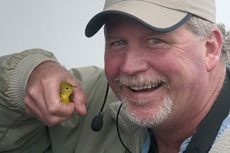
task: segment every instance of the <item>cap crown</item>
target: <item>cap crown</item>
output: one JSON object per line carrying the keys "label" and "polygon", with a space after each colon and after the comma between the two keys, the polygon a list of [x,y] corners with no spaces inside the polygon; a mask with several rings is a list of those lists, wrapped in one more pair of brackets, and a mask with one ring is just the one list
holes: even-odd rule
{"label": "cap crown", "polygon": [[175,10],[192,14],[200,17],[214,23],[216,22],[216,15],[215,0],[106,0],[104,7],[104,10],[110,10],[110,6],[111,8],[114,4],[119,3],[126,2],[126,4],[129,4],[127,3],[128,1],[137,2],[142,2],[146,3],[147,6],[149,3],[157,5],[174,10]]}

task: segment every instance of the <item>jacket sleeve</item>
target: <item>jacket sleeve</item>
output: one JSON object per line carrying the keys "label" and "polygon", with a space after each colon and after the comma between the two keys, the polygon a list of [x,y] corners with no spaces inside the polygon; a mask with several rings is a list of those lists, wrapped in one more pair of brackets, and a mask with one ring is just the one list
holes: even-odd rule
{"label": "jacket sleeve", "polygon": [[20,53],[17,53],[0,57],[0,152],[8,152],[12,153],[17,152],[23,152],[27,153],[31,152],[35,153],[44,152],[46,151],[50,144],[47,131],[47,127],[37,120],[31,117],[25,113],[24,108],[24,96],[28,79],[30,75],[34,68],[43,62],[50,61],[57,62],[53,54],[49,52],[39,49],[30,49],[32,50],[27,50]]}

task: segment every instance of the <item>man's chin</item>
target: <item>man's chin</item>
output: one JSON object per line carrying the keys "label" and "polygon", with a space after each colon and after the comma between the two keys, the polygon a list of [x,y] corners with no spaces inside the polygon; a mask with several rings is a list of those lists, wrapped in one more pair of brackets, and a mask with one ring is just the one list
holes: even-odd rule
{"label": "man's chin", "polygon": [[126,117],[132,122],[140,126],[150,128],[155,127],[160,125],[166,120],[167,120],[171,112],[172,107],[173,103],[171,99],[167,96],[165,96],[165,97],[161,104],[157,106],[146,105],[144,106],[137,106],[131,103],[126,102],[122,102],[124,103],[124,108]]}

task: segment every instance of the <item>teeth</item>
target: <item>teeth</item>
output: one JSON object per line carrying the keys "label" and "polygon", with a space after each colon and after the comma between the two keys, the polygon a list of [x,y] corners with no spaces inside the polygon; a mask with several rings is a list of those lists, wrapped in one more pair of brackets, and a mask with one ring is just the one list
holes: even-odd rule
{"label": "teeth", "polygon": [[147,85],[149,86],[146,88],[150,89],[151,87],[151,85]]}
{"label": "teeth", "polygon": [[155,88],[159,86],[160,85],[162,84],[160,83],[156,83],[154,84],[147,85],[139,86],[130,86],[130,89],[135,90],[135,91],[148,89]]}

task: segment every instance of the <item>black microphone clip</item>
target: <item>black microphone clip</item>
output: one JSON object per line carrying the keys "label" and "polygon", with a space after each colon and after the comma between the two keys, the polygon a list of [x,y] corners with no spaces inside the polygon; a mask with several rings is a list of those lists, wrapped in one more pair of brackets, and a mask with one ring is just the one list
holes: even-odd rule
{"label": "black microphone clip", "polygon": [[103,125],[103,114],[104,116],[103,112],[100,112],[99,115],[95,116],[92,121],[91,124],[91,129],[96,132],[100,131],[102,129]]}

